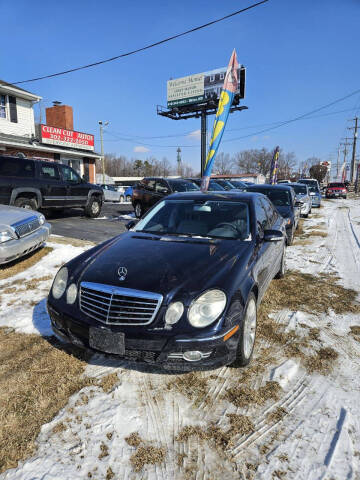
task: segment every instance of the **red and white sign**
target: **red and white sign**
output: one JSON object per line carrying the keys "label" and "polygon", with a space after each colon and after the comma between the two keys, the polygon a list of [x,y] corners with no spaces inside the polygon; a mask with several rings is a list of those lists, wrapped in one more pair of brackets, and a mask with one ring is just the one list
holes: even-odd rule
{"label": "red and white sign", "polygon": [[41,125],[41,129],[42,143],[54,145],[74,148],[94,151],[94,135],[79,132],[46,125]]}

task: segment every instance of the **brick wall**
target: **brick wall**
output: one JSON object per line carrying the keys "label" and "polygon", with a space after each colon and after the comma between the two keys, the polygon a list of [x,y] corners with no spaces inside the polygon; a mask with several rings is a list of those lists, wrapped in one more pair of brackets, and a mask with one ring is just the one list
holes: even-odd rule
{"label": "brick wall", "polygon": [[23,153],[26,157],[31,158],[41,158],[41,159],[53,161],[54,159],[54,154],[50,152],[42,152],[30,149],[26,149],[19,147],[6,147],[6,151],[4,152],[0,152],[1,154],[17,156],[19,152]]}
{"label": "brick wall", "polygon": [[46,125],[61,128],[69,130],[73,130],[73,110],[71,106],[63,105],[54,105],[56,106],[46,108]]}

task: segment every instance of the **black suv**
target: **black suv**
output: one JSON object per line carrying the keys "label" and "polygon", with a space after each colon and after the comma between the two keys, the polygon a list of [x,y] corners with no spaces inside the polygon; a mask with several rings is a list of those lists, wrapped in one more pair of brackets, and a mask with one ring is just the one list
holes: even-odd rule
{"label": "black suv", "polygon": [[94,218],[100,214],[103,201],[103,192],[101,188],[84,180],[70,167],[54,162],[7,156],[0,156],[0,204],[12,205],[35,210],[40,209],[63,209],[69,207],[83,207],[86,216]]}
{"label": "black suv", "polygon": [[162,198],[172,193],[191,191],[195,191],[199,190],[199,187],[191,181],[178,178],[179,179],[174,179],[155,177],[148,177],[143,179],[133,188],[132,203],[136,217],[138,218]]}

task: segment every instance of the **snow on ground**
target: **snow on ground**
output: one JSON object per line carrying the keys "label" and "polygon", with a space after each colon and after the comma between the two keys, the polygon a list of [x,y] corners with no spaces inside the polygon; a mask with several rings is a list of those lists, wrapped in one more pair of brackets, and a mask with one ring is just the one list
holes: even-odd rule
{"label": "snow on ground", "polygon": [[[302,335],[307,326],[320,328],[320,338],[323,345],[332,347],[340,354],[332,372],[327,375],[308,374],[298,359],[274,354],[269,366],[251,377],[250,386],[255,389],[269,380],[276,381],[281,385],[281,397],[259,405],[250,402],[244,407],[237,407],[224,398],[227,387],[236,383],[236,374],[233,369],[224,367],[212,372],[201,372],[198,377],[207,381],[208,392],[195,404],[179,392],[167,389],[168,383],[178,377],[133,368],[129,365],[102,355],[94,355],[85,372],[87,376],[100,377],[115,371],[119,382],[108,394],[97,387],[87,387],[69,399],[69,403],[49,424],[42,426],[36,454],[0,476],[1,480],[107,479],[110,466],[115,479],[243,479],[247,478],[262,479],[339,480],[360,478],[360,344],[348,333],[351,325],[360,325],[360,318],[353,314],[336,314],[330,309],[329,314],[312,315],[298,311],[284,311],[271,315],[275,322],[286,326],[286,331]],[[360,202],[353,200],[324,202],[324,207],[304,222],[304,238],[288,248],[287,268],[315,275],[326,273],[339,275],[344,286],[360,290]],[[38,292],[21,292],[21,302],[3,307],[0,318],[0,325],[9,325],[20,331],[47,334],[50,328],[43,298],[45,294],[41,286]],[[226,457],[208,443],[193,436],[183,443],[175,440],[181,428],[187,425],[206,427],[212,422],[221,428],[227,428],[230,413],[246,414],[254,423],[254,432],[237,436]],[[130,457],[136,450],[124,441],[131,432],[137,432],[149,444],[166,447],[165,462],[147,466],[138,474],[131,469]],[[11,279],[26,279],[55,273],[60,261],[65,261],[80,252],[82,248],[59,246],[35,266]],[[261,347],[272,349],[270,341],[258,340],[257,351]],[[53,428],[62,422],[68,424],[65,431],[54,433]],[[40,302],[33,309],[26,300],[35,296]],[[101,444],[107,445],[108,456],[100,456]],[[89,399],[87,405],[79,401],[85,392]],[[306,236],[310,232],[326,232],[321,236]],[[270,415],[275,413],[283,408],[283,416]],[[251,465],[257,466],[252,476]],[[255,355],[253,366],[259,360]],[[0,282],[0,286],[10,280]]]}

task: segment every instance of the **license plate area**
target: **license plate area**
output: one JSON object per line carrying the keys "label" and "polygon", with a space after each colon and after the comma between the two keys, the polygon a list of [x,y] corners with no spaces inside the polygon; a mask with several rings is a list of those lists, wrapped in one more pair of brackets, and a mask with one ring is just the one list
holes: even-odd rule
{"label": "license plate area", "polygon": [[95,328],[90,326],[89,333],[89,343],[90,347],[107,353],[115,354],[123,356],[125,355],[125,334],[120,332],[113,332],[103,329]]}

